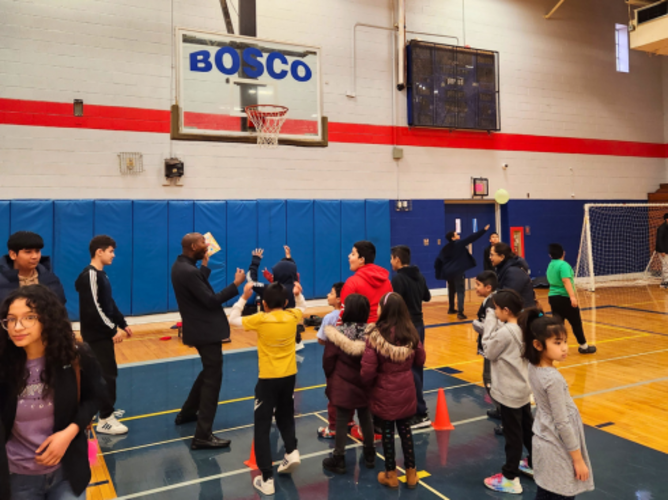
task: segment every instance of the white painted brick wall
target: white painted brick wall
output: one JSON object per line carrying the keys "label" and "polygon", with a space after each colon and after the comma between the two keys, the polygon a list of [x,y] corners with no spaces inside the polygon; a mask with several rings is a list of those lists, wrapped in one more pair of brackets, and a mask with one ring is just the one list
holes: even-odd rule
{"label": "white painted brick wall", "polygon": [[[661,182],[668,182],[668,160],[406,147],[403,161],[392,161],[390,146],[331,144],[327,149],[283,147],[266,152],[249,145],[217,143],[173,142],[172,151],[186,162],[185,188],[162,188],[162,161],[171,154],[167,134],[100,131],[0,125],[0,198],[180,198],[213,199],[236,198],[468,198],[471,175],[489,176],[493,190],[504,186],[517,198],[559,198],[642,199]],[[453,35],[474,47],[500,51],[502,132],[511,133],[668,143],[668,60],[632,51],[630,75],[615,72],[614,23],[626,23],[626,8],[622,1],[598,0],[565,3],[551,21],[544,21],[545,3],[532,0],[465,0],[465,31],[461,0],[408,0],[407,29]],[[84,7],[77,0],[0,0],[0,98],[69,102],[78,97],[87,103],[166,110],[171,103],[172,26],[225,32],[219,0],[90,0]],[[392,34],[361,28],[358,33],[356,99],[345,96],[351,85],[350,55],[353,23],[391,25],[390,0],[258,0],[258,36],[323,47],[323,108],[330,121],[390,125],[394,98],[397,125],[406,125],[406,98],[392,87]],[[146,171],[139,177],[122,177],[118,172],[117,152],[142,151]],[[512,166],[506,173],[499,167],[505,161]],[[239,25],[232,9],[235,28]]]}

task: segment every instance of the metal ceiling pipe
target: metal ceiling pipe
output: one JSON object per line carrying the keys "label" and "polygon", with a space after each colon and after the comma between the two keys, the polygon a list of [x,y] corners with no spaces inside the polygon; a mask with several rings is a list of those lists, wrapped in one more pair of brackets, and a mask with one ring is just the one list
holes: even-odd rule
{"label": "metal ceiling pipe", "polygon": [[406,79],[405,57],[406,37],[406,21],[405,0],[399,0],[398,15],[398,27],[396,36],[397,44],[397,90],[401,91],[405,89],[406,85],[405,83]]}

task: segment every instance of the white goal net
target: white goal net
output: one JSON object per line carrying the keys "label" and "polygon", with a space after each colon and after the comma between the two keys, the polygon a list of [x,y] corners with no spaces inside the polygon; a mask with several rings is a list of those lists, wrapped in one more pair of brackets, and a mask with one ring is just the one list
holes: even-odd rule
{"label": "white goal net", "polygon": [[609,286],[635,286],[661,283],[666,277],[668,262],[659,254],[655,252],[657,228],[664,222],[663,215],[668,212],[668,203],[636,204],[586,204],[577,264],[575,270],[576,286],[593,291],[598,287]]}

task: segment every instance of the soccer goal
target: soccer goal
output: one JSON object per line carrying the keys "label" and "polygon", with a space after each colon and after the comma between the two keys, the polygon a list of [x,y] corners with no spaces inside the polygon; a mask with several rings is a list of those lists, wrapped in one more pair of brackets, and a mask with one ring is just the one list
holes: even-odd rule
{"label": "soccer goal", "polygon": [[662,274],[662,258],[655,250],[657,228],[663,223],[663,215],[668,212],[668,203],[638,203],[636,204],[586,204],[579,251],[575,274],[576,286],[592,291],[598,287],[617,286],[640,286],[660,283]]}

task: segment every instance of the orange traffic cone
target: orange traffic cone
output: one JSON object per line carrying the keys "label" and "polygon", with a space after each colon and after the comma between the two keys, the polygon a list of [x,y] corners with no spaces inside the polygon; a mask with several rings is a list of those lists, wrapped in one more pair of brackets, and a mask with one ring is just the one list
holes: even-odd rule
{"label": "orange traffic cone", "polygon": [[454,430],[454,426],[452,424],[450,420],[445,394],[443,388],[441,388],[438,393],[438,396],[436,412],[436,417],[433,422],[432,425],[435,430]]}
{"label": "orange traffic cone", "polygon": [[256,458],[254,446],[254,439],[251,446],[250,456],[248,460],[243,462],[244,464],[252,470],[257,470],[258,468],[256,461]]}

